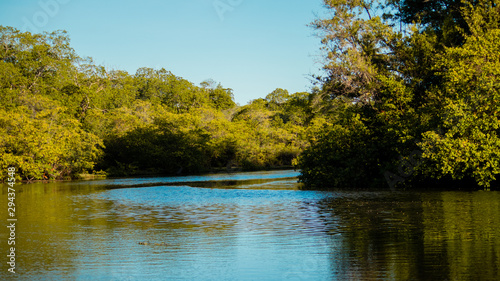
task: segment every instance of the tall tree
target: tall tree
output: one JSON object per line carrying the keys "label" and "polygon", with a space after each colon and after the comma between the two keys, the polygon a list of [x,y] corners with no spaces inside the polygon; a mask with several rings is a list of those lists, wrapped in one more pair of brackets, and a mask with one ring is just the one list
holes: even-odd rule
{"label": "tall tree", "polygon": [[[332,104],[330,111],[332,126],[327,128],[302,156],[298,166],[302,169],[301,180],[313,186],[326,185],[342,186],[355,185],[368,185],[381,179],[388,170],[396,170],[412,155],[411,150],[423,149],[423,163],[410,171],[398,170],[406,177],[405,185],[428,182],[438,183],[445,179],[466,181],[472,179],[480,186],[486,187],[496,180],[496,174],[500,173],[498,166],[498,122],[495,109],[497,92],[496,81],[499,60],[495,57],[500,15],[498,1],[380,1],[357,1],[325,0],[325,5],[331,12],[331,18],[317,20],[312,25],[320,31],[326,52],[325,68],[327,75],[323,80],[323,99]],[[345,180],[333,180],[331,170],[341,176]],[[359,175],[374,177],[360,180]],[[424,2],[433,2],[424,7]]]}

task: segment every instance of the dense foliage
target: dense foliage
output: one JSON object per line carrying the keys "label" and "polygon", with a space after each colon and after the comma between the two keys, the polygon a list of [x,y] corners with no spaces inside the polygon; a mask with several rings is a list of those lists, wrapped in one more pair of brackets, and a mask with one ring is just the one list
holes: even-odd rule
{"label": "dense foliage", "polygon": [[497,176],[500,172],[500,82],[500,1],[441,0],[437,1],[324,0],[330,15],[312,23],[323,43],[325,75],[317,78],[320,87],[308,92],[290,94],[286,89],[278,89],[241,107],[234,103],[232,90],[212,80],[206,80],[198,86],[164,69],[140,68],[132,75],[124,71],[107,69],[75,54],[65,32],[38,34],[24,33],[10,27],[0,27],[0,169],[5,172],[10,164],[19,167],[18,175],[27,180],[73,177],[81,173],[95,172],[121,176],[151,173],[176,174],[239,169],[258,169],[294,165],[301,170],[300,180],[306,188],[347,188],[436,186],[479,188],[498,188]]}
{"label": "dense foliage", "polygon": [[499,108],[500,104],[500,1],[476,1],[454,0],[427,1],[325,0],[325,5],[332,15],[316,21],[311,25],[317,29],[324,45],[325,57],[322,96],[324,100],[330,100],[332,105],[327,114],[332,123],[300,157],[299,166],[302,170],[301,181],[312,188],[353,187],[363,188],[377,186],[386,181],[391,186],[437,186],[480,188],[495,188],[500,170]]}
{"label": "dense foliage", "polygon": [[291,167],[292,162],[309,143],[308,139],[323,121],[314,118],[310,105],[317,93],[290,93],[283,89],[276,89],[264,99],[257,99],[244,106],[235,105],[233,91],[212,80],[204,81],[198,86],[164,69],[139,68],[133,76],[124,71],[107,69],[77,55],[70,46],[69,39],[65,32],[38,34],[24,33],[10,27],[0,27],[0,169],[5,179],[8,165],[18,167],[17,175],[26,180],[57,179],[75,177],[82,173],[98,172],[118,176],[150,173],[181,174],[233,169],[259,169],[284,166]]}

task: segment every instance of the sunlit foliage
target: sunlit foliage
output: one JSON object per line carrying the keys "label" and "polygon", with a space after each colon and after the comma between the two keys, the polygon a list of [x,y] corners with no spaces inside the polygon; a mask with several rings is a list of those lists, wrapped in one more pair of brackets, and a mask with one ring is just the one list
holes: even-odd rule
{"label": "sunlit foliage", "polygon": [[210,79],[203,82],[198,86],[164,69],[139,68],[133,76],[125,71],[108,69],[94,63],[91,58],[80,58],[70,46],[68,37],[65,32],[38,34],[24,33],[10,27],[0,27],[0,169],[6,172],[8,166],[18,167],[17,175],[26,180],[58,179],[76,177],[81,173],[90,173],[101,170],[112,176],[124,176],[140,174],[183,174],[223,170],[256,169],[291,166],[292,162],[307,145],[305,129],[311,118],[309,107],[310,93],[289,94],[285,89],[277,89],[268,95],[245,106],[239,106],[234,102],[233,91]]}
{"label": "sunlit foliage", "polygon": [[[397,171],[406,176],[398,182],[399,186],[437,186],[479,188],[497,187],[497,176],[500,172],[500,150],[498,110],[499,106],[499,80],[500,58],[498,54],[500,38],[499,28],[500,18],[499,1],[362,1],[324,0],[325,6],[332,16],[319,19],[312,24],[322,38],[325,54],[324,68],[327,74],[320,81],[323,87],[320,98],[329,105],[325,116],[332,124],[324,129],[300,158],[299,166],[302,170],[301,180],[308,187],[330,187],[365,188],[380,185],[388,171]],[[401,168],[416,149],[422,157],[406,170]]]}

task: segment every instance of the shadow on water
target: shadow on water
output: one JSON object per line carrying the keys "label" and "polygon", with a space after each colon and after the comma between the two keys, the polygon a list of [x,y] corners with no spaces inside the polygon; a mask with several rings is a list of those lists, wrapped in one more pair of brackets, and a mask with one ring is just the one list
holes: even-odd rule
{"label": "shadow on water", "polygon": [[332,271],[342,280],[378,280],[382,279],[397,280],[500,280],[500,192],[436,192],[414,193],[394,193],[346,192],[342,196],[326,198],[318,202],[321,216],[326,226],[332,225],[333,217],[338,226],[328,230],[330,236],[342,235],[342,251],[336,246],[331,248]]}
{"label": "shadow on water", "polygon": [[[107,189],[134,188],[164,186],[184,186],[208,188],[243,189],[297,189],[301,186],[297,182],[297,177],[299,172],[292,170],[280,170],[276,171],[247,172],[223,174],[225,173],[189,176],[142,178],[130,178],[72,182],[62,182],[58,184],[59,188],[75,189],[80,187],[94,190]],[[45,185],[41,183],[31,185],[34,186],[38,184]]]}

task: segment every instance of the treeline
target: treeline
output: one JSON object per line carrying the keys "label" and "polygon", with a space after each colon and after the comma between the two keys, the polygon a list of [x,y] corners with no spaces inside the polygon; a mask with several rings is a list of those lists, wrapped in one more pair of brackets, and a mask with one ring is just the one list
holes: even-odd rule
{"label": "treeline", "polygon": [[286,90],[278,89],[243,106],[235,105],[232,90],[210,80],[196,85],[163,69],[142,68],[132,75],[124,71],[109,70],[75,54],[64,32],[37,34],[23,33],[11,27],[0,27],[0,169],[6,172],[9,165],[18,167],[18,175],[27,180],[64,178],[87,172],[121,176],[150,173],[175,174],[205,172],[226,169],[259,169],[293,165],[301,171],[299,179],[306,188],[438,187],[457,188],[499,188],[497,177],[500,171],[500,1],[444,0],[434,1],[324,0],[329,16],[311,23],[322,39],[325,75],[317,78],[319,87],[307,92],[290,94]]}
{"label": "treeline", "polygon": [[426,1],[324,0],[329,16],[311,23],[322,39],[325,55],[324,67],[326,75],[320,79],[323,84],[322,99],[330,101],[331,110],[328,115],[331,123],[300,157],[299,166],[302,170],[301,181],[311,188],[362,188],[388,186],[395,188],[413,187],[482,188],[498,188],[497,177],[500,171],[500,1],[474,1],[452,0]]}
{"label": "treeline", "polygon": [[282,89],[277,89],[262,99],[257,99],[244,106],[235,105],[233,91],[209,79],[196,85],[163,69],[140,68],[132,75],[124,71],[107,69],[93,63],[91,59],[79,57],[71,47],[68,35],[64,32],[38,34],[24,33],[11,27],[0,27],[0,169],[4,178],[9,165],[18,168],[17,175],[25,180],[35,180],[73,178],[82,173],[107,174],[113,176],[122,176],[142,174],[181,174],[233,169],[247,170],[289,166],[308,145],[310,139],[326,120],[321,117],[318,91],[291,94]]}

